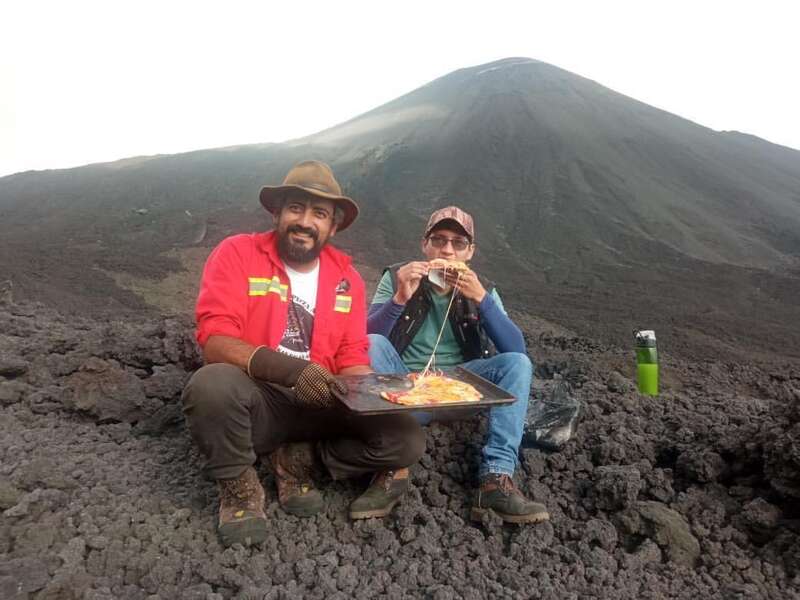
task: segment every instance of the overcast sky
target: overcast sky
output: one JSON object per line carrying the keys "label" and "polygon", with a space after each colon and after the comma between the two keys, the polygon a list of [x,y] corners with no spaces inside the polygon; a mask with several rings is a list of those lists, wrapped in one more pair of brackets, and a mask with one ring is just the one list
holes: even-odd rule
{"label": "overcast sky", "polygon": [[178,152],[229,145],[281,141],[307,135],[353,117],[453,70],[516,55],[542,60],[591,79],[627,95],[718,130],[736,129],[800,150],[800,50],[798,43],[799,3],[792,1],[596,2],[503,2],[416,2],[312,2],[168,1],[68,1],[5,0],[0,7],[0,175],[30,169],[62,168],[139,155]]}

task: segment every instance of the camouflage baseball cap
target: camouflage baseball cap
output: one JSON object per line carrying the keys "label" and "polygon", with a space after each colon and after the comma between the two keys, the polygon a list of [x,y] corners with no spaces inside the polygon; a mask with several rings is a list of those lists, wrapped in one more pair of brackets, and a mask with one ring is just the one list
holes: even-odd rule
{"label": "camouflage baseball cap", "polygon": [[473,243],[475,239],[473,219],[471,215],[456,206],[450,206],[434,211],[427,224],[423,238],[427,237],[434,228],[442,222],[447,220],[451,220],[458,224],[464,231]]}

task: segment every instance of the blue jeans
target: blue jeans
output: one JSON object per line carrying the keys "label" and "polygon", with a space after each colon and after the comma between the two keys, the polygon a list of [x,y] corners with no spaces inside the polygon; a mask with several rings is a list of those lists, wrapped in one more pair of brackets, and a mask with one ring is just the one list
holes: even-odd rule
{"label": "blue jeans", "polygon": [[[518,452],[522,437],[533,373],[532,363],[526,354],[510,352],[496,355],[486,359],[478,359],[462,363],[462,367],[488,380],[513,395],[517,400],[513,404],[491,408],[489,412],[488,433],[482,452],[482,462],[479,473],[480,478],[489,473],[513,475],[518,463]],[[369,355],[372,368],[379,373],[408,373],[409,369],[405,366],[397,352],[386,337],[376,334],[369,334]],[[421,424],[426,425],[434,419],[431,412],[416,411],[415,416]]]}

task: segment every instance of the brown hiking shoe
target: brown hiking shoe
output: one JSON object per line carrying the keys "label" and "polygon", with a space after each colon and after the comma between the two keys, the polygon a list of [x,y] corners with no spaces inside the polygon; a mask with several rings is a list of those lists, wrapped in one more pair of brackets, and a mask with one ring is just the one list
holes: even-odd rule
{"label": "brown hiking shoe", "polygon": [[323,500],[321,494],[314,486],[312,475],[315,469],[315,453],[313,444],[308,442],[283,444],[269,455],[269,462],[277,483],[279,503],[285,511],[296,516],[305,517],[311,516],[319,512],[323,507]]}
{"label": "brown hiking shoe", "polygon": [[264,509],[265,493],[254,467],[248,467],[239,477],[232,479],[225,479],[217,480],[220,499],[218,531],[224,546],[229,546],[235,543],[246,545],[262,543],[267,536],[266,517]]}
{"label": "brown hiking shoe", "polygon": [[486,512],[490,510],[500,516],[503,521],[513,523],[535,523],[549,520],[549,514],[545,506],[539,503],[528,500],[516,486],[509,475],[491,473],[482,479],[471,512],[471,519],[480,521]]}
{"label": "brown hiking shoe", "polygon": [[409,472],[407,468],[384,471],[374,475],[370,484],[366,491],[350,504],[350,518],[355,519],[361,519],[377,517],[383,517],[389,514],[394,506],[408,489],[409,483]]}

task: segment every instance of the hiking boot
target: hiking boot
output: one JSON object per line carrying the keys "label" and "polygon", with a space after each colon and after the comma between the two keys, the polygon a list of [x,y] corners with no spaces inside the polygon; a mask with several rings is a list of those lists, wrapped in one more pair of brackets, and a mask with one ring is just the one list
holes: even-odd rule
{"label": "hiking boot", "polygon": [[232,479],[225,479],[217,480],[220,499],[218,531],[223,545],[229,546],[235,543],[246,545],[262,543],[267,535],[266,517],[264,509],[265,493],[254,467],[248,467],[239,477]]}
{"label": "hiking boot", "polygon": [[284,511],[299,517],[309,517],[319,512],[323,507],[323,500],[321,494],[314,486],[312,475],[315,469],[315,455],[313,443],[308,442],[283,444],[269,455],[269,462],[277,483],[279,502]]}
{"label": "hiking boot", "polygon": [[481,521],[485,513],[490,510],[497,514],[503,521],[513,523],[535,523],[549,520],[549,513],[544,505],[527,499],[515,485],[511,477],[505,474],[490,473],[482,479],[471,512],[471,519]]}
{"label": "hiking boot", "polygon": [[407,468],[384,471],[374,475],[367,490],[350,504],[350,518],[355,519],[361,519],[377,517],[383,517],[389,514],[395,505],[407,490],[409,485],[409,472]]}

